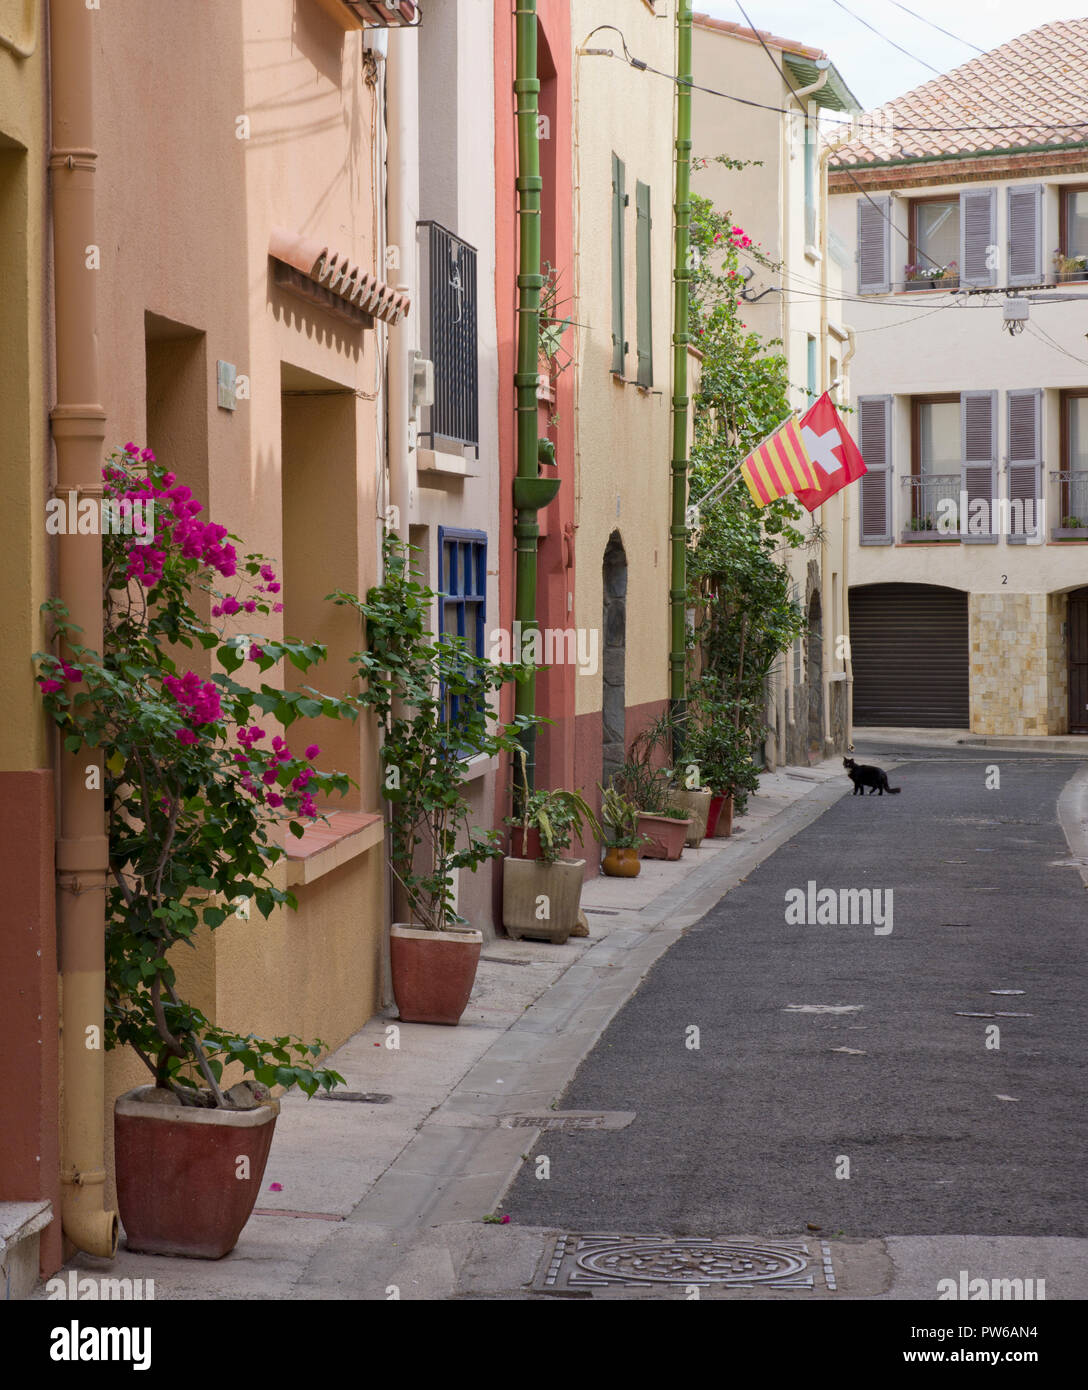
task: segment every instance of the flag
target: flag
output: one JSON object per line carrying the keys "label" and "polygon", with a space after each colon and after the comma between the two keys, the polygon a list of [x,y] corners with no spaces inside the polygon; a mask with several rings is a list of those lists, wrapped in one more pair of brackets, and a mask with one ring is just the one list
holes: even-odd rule
{"label": "flag", "polygon": [[818,481],[816,488],[796,491],[797,500],[811,513],[833,496],[866,473],[867,469],[860,451],[850,435],[829,394],[825,393],[800,420],[799,424],[806,451],[814,466]]}
{"label": "flag", "polygon": [[811,490],[819,486],[819,480],[806,451],[798,421],[792,418],[749,455],[740,468],[756,507],[762,507],[799,489]]}

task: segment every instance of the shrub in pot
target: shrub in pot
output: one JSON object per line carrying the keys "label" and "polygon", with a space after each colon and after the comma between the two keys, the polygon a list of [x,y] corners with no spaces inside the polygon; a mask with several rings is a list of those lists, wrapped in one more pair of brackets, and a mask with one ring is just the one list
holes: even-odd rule
{"label": "shrub in pot", "polygon": [[517,788],[521,812],[518,822],[520,843],[525,846],[535,830],[541,851],[537,858],[510,856],[503,860],[503,926],[512,939],[533,938],[564,945],[577,923],[586,860],[562,857],[576,833],[581,839],[587,827],[598,839],[603,832],[592,810],[580,793],[563,789],[528,791],[525,753],[519,748],[521,778]]}
{"label": "shrub in pot", "polygon": [[601,788],[602,794],[601,821],[613,830],[602,861],[602,869],[606,876],[621,877],[637,877],[641,871],[640,854],[645,839],[638,831],[639,811],[611,785],[608,789]]}
{"label": "shrub in pot", "polygon": [[681,857],[693,821],[682,809],[666,807],[657,813],[639,812],[638,828],[645,841],[642,851],[643,858],[656,858],[674,861]]}
{"label": "shrub in pot", "polygon": [[[131,1247],[171,1254],[218,1257],[232,1248],[256,1200],[278,1107],[269,1088],[299,1085],[309,1097],[344,1080],[334,1071],[314,1066],[326,1045],[285,1036],[266,1040],[217,1026],[179,996],[170,952],[179,944],[191,946],[198,926],[219,929],[239,902],[252,902],[266,920],[278,906],[296,907],[294,895],[276,886],[270,871],[282,856],[282,825],[297,837],[317,814],[315,795],[347,791],[351,779],[314,768],[318,746],[296,752],[261,726],[262,717],[287,727],[318,716],[356,718],[354,707],[309,688],[289,691],[261,683],[256,690],[233,679],[241,667],[266,672],[285,657],[305,672],[326,656],[320,645],[225,633],[224,620],[278,610],[280,585],[266,557],[251,553],[240,560],[225,527],[197,520],[201,507],[150,452],[128,443],[103,468],[103,492],[122,516],[145,517],[144,528],[103,536],[103,650],[84,647],[61,602],[46,603],[59,653],[35,652],[44,702],[69,754],[101,749],[110,874],[106,888],[104,1047],[129,1046],[151,1072],[155,1085],[138,1088],[116,1102],[115,1153],[120,1213]],[[179,664],[195,645],[211,653],[215,670],[208,681]],[[201,618],[192,602],[196,588],[212,593],[211,622]],[[247,1177],[239,1179],[236,1156],[249,1158]],[[225,1066],[240,1083],[223,1089]]]}
{"label": "shrub in pot", "polygon": [[359,708],[375,715],[382,732],[382,795],[389,803],[390,867],[407,900],[410,921],[392,925],[390,948],[394,995],[403,1021],[457,1024],[470,998],[483,938],[455,909],[455,873],[503,856],[500,833],[472,827],[466,789],[469,758],[513,753],[519,748],[516,733],[538,721],[520,716],[511,727],[496,724],[488,701],[507,681],[528,678],[529,666],[495,663],[469,649],[466,639],[450,633],[434,634],[429,627],[431,604],[437,597],[410,562],[411,547],[389,533],[383,545],[384,577],[363,600],[339,590],[330,598],[356,608],[365,623],[366,646],[352,657],[364,686],[355,699]]}
{"label": "shrub in pot", "polygon": [[671,746],[675,727],[667,715],[663,715],[633,739],[626,761],[612,777],[612,785],[638,812],[638,831],[643,839],[642,858],[679,859],[692,820],[686,813],[670,808],[673,774],[670,767],[660,765],[655,759]]}

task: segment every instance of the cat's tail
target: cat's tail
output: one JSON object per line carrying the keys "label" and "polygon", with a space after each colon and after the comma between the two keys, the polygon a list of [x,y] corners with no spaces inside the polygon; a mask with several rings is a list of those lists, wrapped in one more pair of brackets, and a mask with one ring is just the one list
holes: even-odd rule
{"label": "cat's tail", "polygon": [[901,788],[895,788],[887,787],[889,794],[900,794],[902,790]]}

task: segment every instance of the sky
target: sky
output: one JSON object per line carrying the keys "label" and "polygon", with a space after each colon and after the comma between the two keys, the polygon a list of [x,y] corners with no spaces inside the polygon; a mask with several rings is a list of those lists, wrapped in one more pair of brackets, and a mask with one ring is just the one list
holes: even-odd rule
{"label": "sky", "polygon": [[[755,27],[825,50],[865,110],[876,107],[935,77],[923,64],[899,52],[831,0],[739,0]],[[1044,22],[1088,15],[1088,1],[1038,0],[1031,6],[1020,0],[902,0],[908,9],[983,49],[993,48]],[[940,34],[921,20],[909,16],[891,0],[842,0],[850,11],[943,73],[977,56],[974,48]],[[744,24],[736,0],[694,0],[695,11]]]}

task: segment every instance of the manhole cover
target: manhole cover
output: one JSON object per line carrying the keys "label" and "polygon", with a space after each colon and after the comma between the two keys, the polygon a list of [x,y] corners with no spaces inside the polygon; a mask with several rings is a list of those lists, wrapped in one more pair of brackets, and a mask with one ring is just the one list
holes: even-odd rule
{"label": "manhole cover", "polygon": [[500,1123],[503,1128],[525,1127],[548,1131],[576,1131],[593,1130],[616,1131],[628,1127],[636,1116],[636,1112],[606,1112],[556,1111],[543,1114],[517,1114],[504,1117]]}
{"label": "manhole cover", "polygon": [[700,1286],[710,1288],[764,1288],[782,1290],[836,1290],[829,1247],[822,1242],[820,1255],[814,1256],[804,1241],[769,1241],[741,1238],[711,1239],[605,1234],[569,1234],[558,1237],[532,1287],[540,1292],[572,1292],[621,1287],[636,1288]]}

